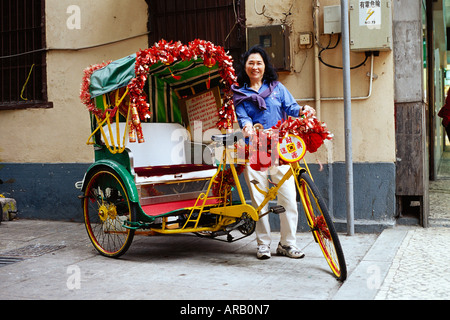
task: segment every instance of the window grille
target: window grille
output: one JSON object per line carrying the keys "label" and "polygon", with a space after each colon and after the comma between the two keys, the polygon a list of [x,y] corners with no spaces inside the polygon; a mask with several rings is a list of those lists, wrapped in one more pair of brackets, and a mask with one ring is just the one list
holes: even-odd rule
{"label": "window grille", "polygon": [[0,0],[0,7],[0,109],[15,109],[35,107],[52,107],[52,103],[48,102],[47,94],[46,75],[45,13],[45,0]]}
{"label": "window grille", "polygon": [[236,61],[246,49],[245,24],[245,0],[167,0],[163,1],[153,0],[146,0],[149,5],[149,19],[148,28],[150,32],[149,37],[149,44],[151,45],[161,39],[179,41],[185,44],[193,40],[197,39],[207,40],[224,47]]}

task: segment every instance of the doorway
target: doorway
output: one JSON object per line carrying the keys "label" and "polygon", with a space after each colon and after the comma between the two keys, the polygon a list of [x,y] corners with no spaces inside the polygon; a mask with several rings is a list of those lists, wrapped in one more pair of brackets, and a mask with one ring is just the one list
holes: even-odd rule
{"label": "doorway", "polygon": [[188,44],[191,41],[198,39],[210,41],[216,45],[221,46],[232,56],[235,63],[239,60],[241,55],[245,52],[246,46],[245,17],[245,0],[218,0],[214,1],[206,0],[167,0],[163,1],[153,0],[146,0],[149,7],[149,18],[148,22],[149,38],[149,46],[163,38],[168,41],[180,41],[184,44]]}

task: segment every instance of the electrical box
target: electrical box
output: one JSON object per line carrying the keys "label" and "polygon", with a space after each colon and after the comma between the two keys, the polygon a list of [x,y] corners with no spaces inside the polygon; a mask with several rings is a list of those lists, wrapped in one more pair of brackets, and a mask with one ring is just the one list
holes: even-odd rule
{"label": "electrical box", "polygon": [[392,50],[393,45],[392,32],[392,0],[350,0],[349,5],[350,42],[350,49],[353,51],[383,51]]}
{"label": "electrical box", "polygon": [[264,48],[270,57],[272,63],[277,71],[291,71],[290,37],[290,28],[285,25],[268,25],[270,26],[251,27],[247,28],[247,46],[250,48],[255,45],[259,45]]}
{"label": "electrical box", "polygon": [[323,13],[324,17],[324,28],[323,33],[326,34],[334,34],[341,33],[341,7],[340,5],[337,5],[333,6],[325,6],[324,9]]}

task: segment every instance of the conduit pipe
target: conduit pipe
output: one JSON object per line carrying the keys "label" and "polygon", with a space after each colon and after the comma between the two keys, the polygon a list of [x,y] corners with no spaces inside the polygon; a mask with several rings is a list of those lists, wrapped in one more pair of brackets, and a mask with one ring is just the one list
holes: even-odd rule
{"label": "conduit pipe", "polygon": [[345,154],[346,166],[347,212],[347,234],[350,236],[354,235],[354,211],[353,176],[352,138],[351,104],[350,68],[350,52],[349,29],[348,6],[348,0],[341,0],[341,19],[342,41],[343,73],[344,106],[345,134]]}
{"label": "conduit pipe", "polygon": [[320,79],[320,72],[319,49],[319,27],[318,29],[319,23],[319,9],[320,5],[319,0],[316,0],[314,4],[313,10],[314,28],[314,36],[315,42],[314,49],[315,67],[314,65],[315,81],[315,107],[317,116],[320,120],[321,116],[321,102]]}
{"label": "conduit pipe", "polygon": [[[347,207],[347,233],[350,237],[354,235],[354,215],[353,172],[352,141],[351,124],[351,100],[362,100],[367,99],[372,95],[374,53],[371,54],[371,67],[369,83],[369,92],[367,96],[359,97],[351,97],[350,74],[349,26],[348,15],[348,0],[341,0],[341,19],[342,41],[343,77],[343,85],[344,97],[334,97],[322,98],[320,90],[320,74],[319,47],[319,35],[318,24],[319,0],[315,0],[313,7],[313,16],[315,44],[314,47],[315,69],[315,98],[294,99],[299,102],[304,101],[315,101],[316,113],[318,118],[321,118],[320,108],[321,100],[331,101],[336,100],[344,100],[345,126],[345,147],[346,169],[346,185],[347,197],[346,201]],[[331,145],[325,144],[327,148],[328,158],[330,168],[329,185],[330,190],[333,183],[332,171],[332,149]],[[329,198],[332,204],[333,195],[331,189],[329,192]]]}
{"label": "conduit pipe", "polygon": [[[351,97],[351,100],[365,100],[371,97],[373,89],[373,79],[375,78],[374,73],[374,55],[372,52],[371,57],[371,61],[370,74],[369,85],[368,94],[365,96],[361,96]],[[323,101],[343,101],[345,97],[321,97],[319,98]],[[315,98],[304,98],[300,99],[294,99],[298,102],[314,101],[317,99]],[[320,93],[320,88],[319,91]]]}

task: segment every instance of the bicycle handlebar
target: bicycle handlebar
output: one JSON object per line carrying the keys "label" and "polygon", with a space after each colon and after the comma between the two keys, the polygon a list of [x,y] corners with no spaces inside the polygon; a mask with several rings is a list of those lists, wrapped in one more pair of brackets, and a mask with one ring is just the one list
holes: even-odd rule
{"label": "bicycle handlebar", "polygon": [[234,142],[244,138],[242,131],[235,131],[235,132],[223,134],[215,135],[212,136],[211,139],[216,142],[229,143],[234,143]]}

